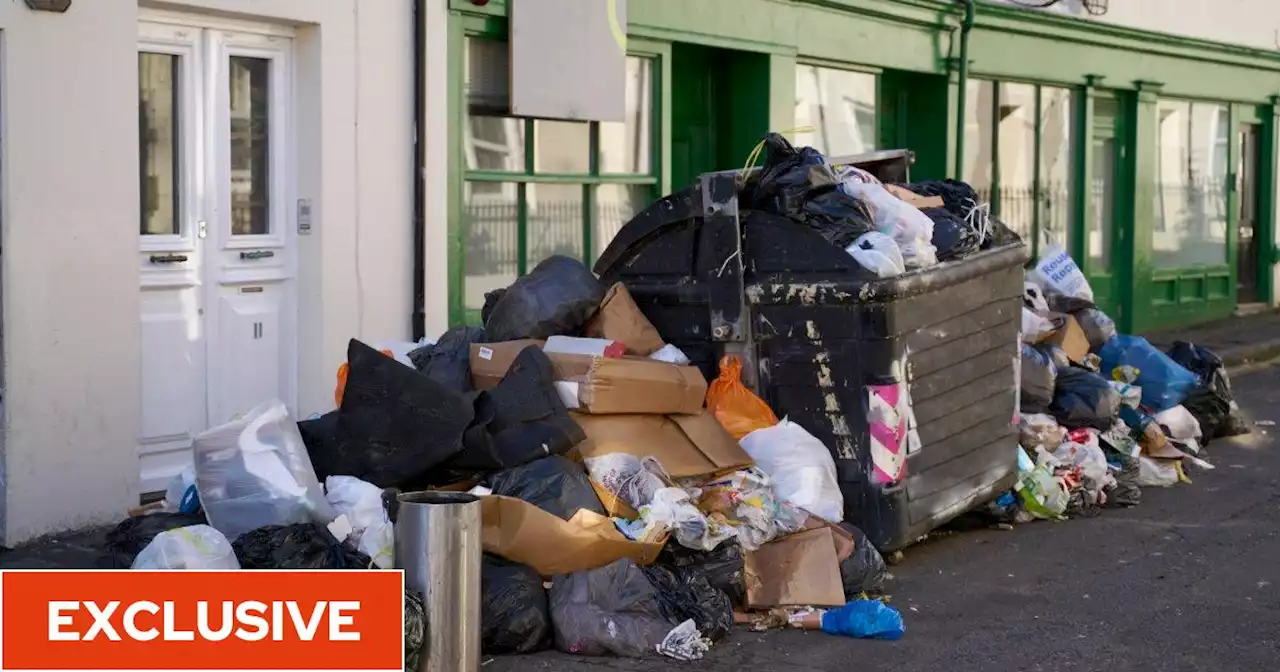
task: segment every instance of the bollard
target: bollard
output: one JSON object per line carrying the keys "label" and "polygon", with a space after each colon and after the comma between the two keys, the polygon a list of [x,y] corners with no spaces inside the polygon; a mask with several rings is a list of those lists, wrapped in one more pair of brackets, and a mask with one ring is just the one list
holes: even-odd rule
{"label": "bollard", "polygon": [[422,595],[427,625],[419,672],[478,672],[481,652],[480,594],[481,590],[481,504],[479,498],[470,494],[428,491],[398,495],[399,510],[395,530],[395,567],[404,570],[406,588]]}

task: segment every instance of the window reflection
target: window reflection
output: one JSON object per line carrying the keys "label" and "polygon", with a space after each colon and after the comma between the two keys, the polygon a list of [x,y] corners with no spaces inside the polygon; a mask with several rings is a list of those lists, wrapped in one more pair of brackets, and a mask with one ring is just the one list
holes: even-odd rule
{"label": "window reflection", "polygon": [[1230,136],[1228,108],[1220,105],[1164,100],[1159,103],[1159,129],[1156,148],[1157,182],[1152,248],[1154,265],[1159,268],[1175,268],[1198,265],[1214,265],[1227,263],[1227,158]]}
{"label": "window reflection", "polygon": [[1031,244],[1034,222],[1035,198],[1036,91],[1033,85],[1002,83],[1000,87],[1000,103],[998,108],[999,130],[999,185],[998,212],[1000,219],[1027,242]]}
{"label": "window reflection", "polygon": [[270,153],[269,142],[270,120],[269,112],[270,76],[270,63],[268,59],[234,56],[229,58],[231,173],[231,225],[233,235],[261,235],[270,233]]}
{"label": "window reflection", "polygon": [[868,152],[876,150],[876,131],[877,77],[873,74],[800,64],[797,68],[797,97],[795,120],[797,127],[811,127],[813,131],[796,134],[796,145],[811,146],[829,156],[841,156]]}
{"label": "window reflection", "polygon": [[139,77],[139,124],[141,235],[176,235],[180,233],[179,212],[180,193],[179,182],[180,171],[179,130],[179,75],[180,57],[175,55],[152,53],[140,53],[138,57]]}
{"label": "window reflection", "polygon": [[653,59],[630,56],[627,60],[626,100],[626,117],[624,122],[602,122],[599,127],[600,157],[600,171],[606,173],[651,174],[653,90]]}
{"label": "window reflection", "polygon": [[466,182],[464,188],[467,234],[465,269],[464,306],[470,310],[479,310],[484,306],[484,293],[510,285],[518,276],[518,205],[523,187],[514,183],[498,183]]}
{"label": "window reflection", "polygon": [[994,166],[994,106],[995,86],[993,82],[971,79],[967,82],[966,95],[964,161],[964,171],[963,180],[969,184],[976,190],[980,202],[989,203],[992,199],[993,170]]}
{"label": "window reflection", "polygon": [[1073,218],[1073,205],[1071,195],[1071,186],[1073,178],[1073,132],[1076,116],[1073,92],[1068,89],[1042,87],[1040,105],[1040,187],[1039,191],[1040,227],[1046,240],[1070,250],[1070,234]]}

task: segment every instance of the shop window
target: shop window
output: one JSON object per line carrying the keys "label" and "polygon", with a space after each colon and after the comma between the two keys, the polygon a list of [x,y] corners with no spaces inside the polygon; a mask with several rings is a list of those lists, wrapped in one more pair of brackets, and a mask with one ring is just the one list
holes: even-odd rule
{"label": "shop window", "polygon": [[1159,128],[1156,146],[1156,182],[1152,244],[1153,265],[1157,268],[1179,268],[1201,265],[1222,265],[1228,262],[1227,232],[1228,150],[1231,135],[1229,109],[1223,105],[1163,99],[1159,105]]}
{"label": "shop window", "polygon": [[980,199],[989,203],[994,214],[1035,248],[1046,242],[1054,242],[1070,249],[1073,214],[1071,197],[1074,159],[1075,95],[1071,89],[1031,84],[972,80],[967,81],[963,179],[977,190]]}
{"label": "shop window", "polygon": [[797,68],[795,120],[797,127],[805,130],[795,135],[796,145],[810,146],[829,156],[839,156],[865,153],[877,149],[876,132],[877,76],[870,73],[801,64]]}
{"label": "shop window", "polygon": [[639,54],[627,58],[626,111],[624,121],[596,123],[522,119],[506,116],[507,52],[504,43],[469,37],[465,57],[467,108],[464,145],[465,163],[462,222],[466,233],[462,305],[467,321],[476,321],[486,292],[506,286],[551,255],[561,254],[581,259],[589,266],[602,253],[619,229],[654,198],[658,182],[655,122],[656,58]]}

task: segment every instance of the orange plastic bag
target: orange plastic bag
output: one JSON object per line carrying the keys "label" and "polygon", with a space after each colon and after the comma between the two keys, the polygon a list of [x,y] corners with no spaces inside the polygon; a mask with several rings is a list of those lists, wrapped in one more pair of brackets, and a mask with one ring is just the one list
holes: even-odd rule
{"label": "orange plastic bag", "polygon": [[[337,371],[337,384],[335,390],[335,403],[337,407],[341,407],[343,397],[349,373],[349,363],[344,362]],[[390,350],[384,349],[379,352],[389,357],[394,357],[394,353]]]}
{"label": "orange plastic bag", "polygon": [[741,382],[742,363],[737,357],[726,356],[721,359],[719,376],[709,386],[707,396],[707,406],[719,422],[735,439],[739,440],[756,430],[771,427],[778,424],[779,420],[768,405]]}

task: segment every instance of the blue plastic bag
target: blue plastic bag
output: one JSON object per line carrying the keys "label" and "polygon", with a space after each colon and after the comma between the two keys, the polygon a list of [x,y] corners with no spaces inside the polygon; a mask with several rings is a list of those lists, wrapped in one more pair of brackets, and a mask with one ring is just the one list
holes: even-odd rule
{"label": "blue plastic bag", "polygon": [[893,608],[878,601],[864,599],[848,603],[843,607],[825,612],[822,616],[822,630],[829,634],[861,638],[892,640],[901,639],[905,631],[904,623],[899,612]]}
{"label": "blue plastic bag", "polygon": [[1197,385],[1197,379],[1194,374],[1154,347],[1144,338],[1126,335],[1117,335],[1108,341],[1100,351],[1103,376],[1109,378],[1116,367],[1128,365],[1138,369],[1137,385],[1142,388],[1142,404],[1159,413],[1180,404]]}

